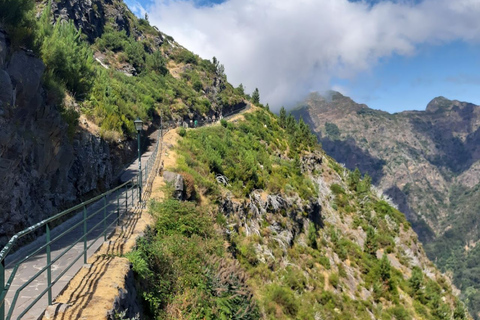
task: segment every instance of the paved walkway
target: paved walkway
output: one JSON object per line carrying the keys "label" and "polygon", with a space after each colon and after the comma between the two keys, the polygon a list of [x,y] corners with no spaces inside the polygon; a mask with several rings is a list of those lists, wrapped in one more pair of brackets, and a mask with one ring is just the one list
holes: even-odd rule
{"label": "paved walkway", "polygon": [[[117,216],[116,205],[119,201],[121,209],[119,213],[128,217],[132,211],[131,203],[138,203],[138,189],[134,188],[128,191],[117,192],[87,207],[88,225],[88,230],[93,229],[87,237],[88,257],[94,254],[105,241],[102,235],[105,231],[102,221],[104,214],[102,207],[107,204],[106,216],[111,215],[107,220],[107,226],[113,223],[106,231],[107,235],[111,235],[116,227],[114,222]],[[51,247],[51,256],[52,262],[64,251],[73,245],[73,248],[52,265],[52,282],[63,272],[64,268],[76,260],[74,264],[55,284],[52,289],[53,299],[64,289],[70,280],[84,265],[83,222],[66,235],[58,239]],[[5,301],[6,316],[12,303],[16,291],[30,278],[46,266],[46,251],[41,249],[41,253],[35,255],[20,264]],[[11,319],[17,319],[27,306],[35,300],[47,287],[47,273],[45,270],[41,275],[20,292]],[[42,235],[28,245],[23,247],[6,258],[6,281],[7,281],[16,263],[46,243],[46,235]],[[41,316],[48,304],[46,293],[21,319],[37,319]],[[75,216],[53,229],[51,233],[51,239],[54,239],[64,231],[72,227],[83,219],[83,212],[79,212]],[[137,160],[124,170],[120,180],[126,182],[138,173],[138,164]],[[154,149],[158,132],[154,132],[150,137],[151,144],[147,151],[142,155],[142,165],[146,164]],[[128,198],[128,211],[125,205]],[[79,243],[73,244],[80,239]]]}
{"label": "paved walkway", "polygon": [[[83,212],[80,212],[73,217],[52,230],[50,239],[54,239],[63,232],[68,229],[73,228],[68,234],[58,239],[51,247],[51,258],[53,262],[64,251],[73,246],[66,254],[53,263],[52,270],[52,282],[60,276],[66,266],[76,261],[72,267],[55,283],[52,289],[53,299],[61,293],[70,281],[84,265],[84,245],[83,241],[73,244],[79,240],[83,239],[83,223],[74,228],[72,227],[83,219]],[[90,257],[105,243],[102,235],[105,231],[102,221],[104,214],[102,207],[107,204],[106,216],[112,215],[107,219],[107,226],[113,223],[117,215],[117,205],[119,201],[121,209],[119,213],[128,216],[133,215],[131,204],[138,202],[138,188],[130,191],[119,191],[87,207],[88,225],[87,231],[93,229],[88,236],[87,244],[89,247],[87,256]],[[15,293],[21,286],[46,265],[46,254],[42,249],[43,253],[34,255],[27,260],[21,263],[5,301],[6,315],[12,303]],[[45,270],[39,277],[23,289],[19,294],[11,319],[17,319],[24,311],[47,287],[47,274]],[[18,261],[46,243],[46,238],[44,234],[28,245],[23,247],[6,258],[6,281],[8,280],[13,268]],[[46,292],[34,306],[23,315],[22,319],[39,319],[48,305]],[[134,160],[119,177],[120,183],[126,182],[138,174],[138,160]],[[154,149],[158,135],[158,130],[149,136],[150,145],[147,151],[142,154],[142,169],[143,169]],[[107,238],[115,232],[115,223],[106,229]],[[250,108],[249,103],[246,108],[238,111],[243,113]],[[128,200],[129,208],[125,205]]]}

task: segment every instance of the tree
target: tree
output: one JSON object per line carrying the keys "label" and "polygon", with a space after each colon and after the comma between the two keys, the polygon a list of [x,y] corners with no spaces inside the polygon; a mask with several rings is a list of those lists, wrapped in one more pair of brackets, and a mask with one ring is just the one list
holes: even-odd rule
{"label": "tree", "polygon": [[418,267],[414,267],[412,270],[412,274],[409,280],[408,280],[410,288],[412,289],[412,297],[418,297],[423,286],[423,275],[422,270]]}
{"label": "tree", "polygon": [[147,56],[146,60],[147,68],[151,70],[157,72],[162,75],[166,75],[168,72],[168,70],[166,66],[165,60],[159,50],[158,50],[154,52],[154,53]]}
{"label": "tree", "polygon": [[379,271],[380,279],[382,280],[384,288],[391,292],[394,292],[396,288],[394,282],[392,278],[392,274],[391,265],[387,255],[384,253],[379,266]]}
{"label": "tree", "polygon": [[60,22],[53,26],[49,23],[51,15],[50,6],[46,6],[39,21],[38,36],[37,43],[40,47],[41,55],[43,62],[45,63],[47,76],[56,82],[64,84],[67,89],[78,97],[82,98],[89,90],[92,86],[93,72],[93,53],[85,42],[81,41],[81,31],[76,29],[72,21],[66,22]]}
{"label": "tree", "polygon": [[367,174],[365,174],[362,180],[357,184],[356,189],[357,193],[362,194],[366,193],[370,190],[371,186],[371,177]]}
{"label": "tree", "polygon": [[17,26],[26,20],[29,13],[35,6],[35,2],[32,0],[0,0],[0,23],[2,23],[13,26]]}
{"label": "tree", "polygon": [[259,104],[260,102],[260,96],[258,88],[255,88],[254,92],[252,94],[252,102],[255,104]]}
{"label": "tree", "polygon": [[245,95],[245,91],[244,87],[242,83],[240,83],[238,87],[235,89],[236,93],[242,96],[244,96]]}
{"label": "tree", "polygon": [[295,120],[295,119],[291,113],[290,113],[286,119],[286,124],[285,128],[287,131],[287,133],[291,134],[291,135],[295,133],[297,124]]}
{"label": "tree", "polygon": [[351,190],[356,190],[361,178],[361,174],[358,168],[355,168],[355,170],[349,174],[348,179],[348,184]]}
{"label": "tree", "polygon": [[375,231],[371,226],[367,226],[367,235],[364,246],[364,251],[373,256],[376,256],[376,252],[378,248],[377,239]]}
{"label": "tree", "polygon": [[279,125],[283,128],[287,127],[286,126],[286,117],[287,117],[285,108],[282,106],[279,113]]}
{"label": "tree", "polygon": [[317,249],[317,240],[316,242],[317,236],[317,230],[314,223],[310,222],[308,229],[308,245],[314,249]]}

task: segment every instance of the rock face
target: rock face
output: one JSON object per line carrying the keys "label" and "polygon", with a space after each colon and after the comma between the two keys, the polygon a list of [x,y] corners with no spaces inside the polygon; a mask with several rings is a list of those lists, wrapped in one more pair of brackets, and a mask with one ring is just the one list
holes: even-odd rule
{"label": "rock face", "polygon": [[122,30],[129,30],[128,20],[123,18],[119,11],[113,12],[113,10],[106,10],[105,4],[112,4],[111,0],[104,1],[102,0],[88,0],[84,1],[74,0],[63,0],[59,1],[52,1],[52,10],[55,20],[73,20],[76,27],[86,34],[90,42],[92,42],[103,34],[105,24],[108,18],[113,18],[119,25]]}
{"label": "rock face", "polygon": [[374,183],[387,193],[404,213],[421,239],[430,258],[438,263],[439,267],[452,270],[458,287],[466,289],[463,283],[467,283],[480,290],[480,281],[467,270],[473,267],[459,263],[452,265],[452,261],[462,260],[466,257],[475,261],[480,257],[480,252],[473,249],[480,239],[478,214],[480,213],[480,168],[480,106],[469,103],[438,97],[432,100],[424,111],[407,111],[395,114],[371,109],[337,93],[332,93],[328,99],[313,93],[293,114],[298,118],[302,118],[313,128],[327,153],[351,170],[357,167],[364,173],[369,173]]}
{"label": "rock face", "polygon": [[114,172],[123,162],[106,142],[86,131],[78,132],[72,142],[66,135],[67,125],[63,119],[58,108],[45,103],[41,81],[45,67],[41,60],[24,51],[12,52],[8,61],[5,60],[9,49],[4,33],[0,31],[0,178],[2,189],[9,191],[0,193],[0,245],[4,245],[13,234],[69,206],[83,196],[109,188],[114,181]]}
{"label": "rock face", "polygon": [[171,183],[174,189],[174,198],[178,200],[184,200],[185,198],[185,194],[184,181],[182,175],[173,172],[165,171],[164,171],[163,175],[164,179],[166,182]]}

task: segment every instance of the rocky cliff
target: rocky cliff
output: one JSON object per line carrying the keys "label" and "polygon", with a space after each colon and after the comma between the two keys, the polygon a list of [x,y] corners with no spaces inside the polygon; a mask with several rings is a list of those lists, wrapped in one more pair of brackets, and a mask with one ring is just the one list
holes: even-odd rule
{"label": "rocky cliff", "polygon": [[80,127],[72,139],[67,133],[68,125],[62,116],[60,108],[47,103],[46,91],[42,85],[42,78],[45,68],[43,62],[29,51],[23,50],[13,50],[9,45],[9,36],[0,30],[0,179],[3,191],[0,195],[0,244],[5,244],[13,234],[53,214],[93,192],[99,192],[108,188],[114,183],[115,174],[122,166],[127,157],[128,152],[114,151],[105,140]]}
{"label": "rocky cliff", "polygon": [[243,93],[239,93],[227,82],[223,66],[216,60],[204,60],[190,52],[149,24],[148,20],[136,18],[122,0],[93,0],[27,1],[5,0],[0,13],[0,180],[5,191],[0,196],[0,245],[4,244],[15,233],[81,200],[111,187],[120,169],[135,156],[135,131],[132,120],[140,117],[153,129],[152,123],[158,123],[160,113],[169,120],[184,121],[203,120],[242,108],[246,105]]}
{"label": "rocky cliff", "polygon": [[471,261],[476,261],[478,254],[474,248],[480,237],[478,230],[480,167],[480,107],[473,104],[439,97],[432,100],[424,111],[409,111],[393,114],[369,108],[333,91],[327,98],[313,93],[298,109],[293,111],[294,115],[305,119],[317,134],[326,152],[351,169],[357,167],[364,173],[370,174],[377,185],[387,193],[405,214],[426,247],[427,254],[443,269],[453,271],[456,283],[462,289],[470,304],[476,310],[480,297],[477,290],[480,284],[476,279]]}

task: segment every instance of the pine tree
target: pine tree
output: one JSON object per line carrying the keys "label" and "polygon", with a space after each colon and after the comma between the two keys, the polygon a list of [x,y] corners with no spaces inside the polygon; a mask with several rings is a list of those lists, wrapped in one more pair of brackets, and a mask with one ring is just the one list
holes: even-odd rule
{"label": "pine tree", "polygon": [[364,251],[373,256],[376,256],[376,252],[378,248],[377,239],[375,231],[371,226],[368,226],[367,231],[367,235],[364,246]]}
{"label": "pine tree", "polygon": [[357,185],[358,187],[361,178],[361,174],[358,168],[355,168],[355,170],[349,174],[348,179],[348,183],[351,190],[357,190]]}
{"label": "pine tree", "polygon": [[279,113],[279,125],[283,128],[287,127],[286,126],[286,117],[287,117],[285,108],[282,106]]}
{"label": "pine tree", "polygon": [[260,96],[258,88],[255,88],[254,92],[252,94],[252,102],[255,104],[259,104],[260,102]]}

